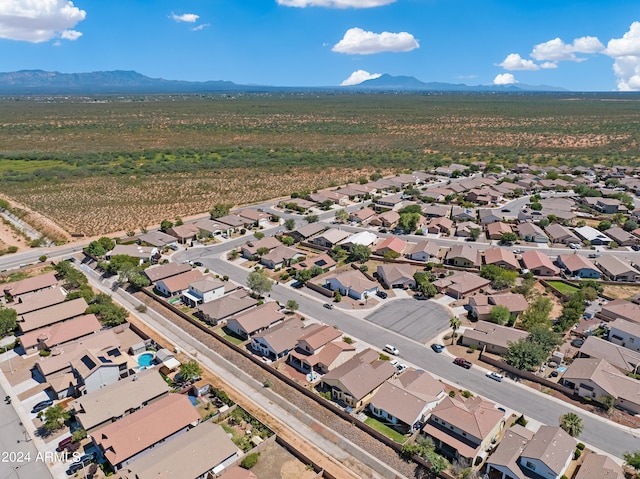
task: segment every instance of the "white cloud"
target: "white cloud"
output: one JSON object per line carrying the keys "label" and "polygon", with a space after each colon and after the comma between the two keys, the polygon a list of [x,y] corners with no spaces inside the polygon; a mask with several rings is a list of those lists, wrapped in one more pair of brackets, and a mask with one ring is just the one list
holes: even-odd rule
{"label": "white cloud", "polygon": [[81,34],[70,29],[86,18],[86,12],[74,6],[73,2],[68,0],[0,0],[0,38],[37,43],[45,42],[54,38],[62,38],[72,40],[77,39]]}
{"label": "white cloud", "polygon": [[384,6],[395,2],[397,0],[277,0],[278,5],[301,8],[312,7],[342,8],[340,9],[352,8],[356,9],[363,8],[370,8]]}
{"label": "white cloud", "polygon": [[192,31],[199,31],[210,26],[210,23],[204,23],[206,24],[201,24],[195,27],[191,28]]}
{"label": "white cloud", "polygon": [[191,13],[186,13],[181,15],[177,15],[173,12],[170,17],[172,19],[177,22],[195,23],[200,17],[199,15]]}
{"label": "white cloud", "polygon": [[357,70],[352,73],[349,77],[340,84],[340,86],[347,86],[356,85],[368,80],[379,78],[381,75],[380,73],[376,73],[372,74],[364,70]]}
{"label": "white cloud", "polygon": [[355,54],[373,54],[383,52],[407,52],[419,48],[419,44],[412,34],[406,32],[394,33],[388,32],[376,33],[363,30],[359,28],[351,28],[345,34],[341,41],[332,47],[332,51],[340,53]]}
{"label": "white cloud", "polygon": [[506,85],[518,83],[513,74],[509,73],[505,73],[503,74],[499,74],[494,78],[493,83],[496,85]]}
{"label": "white cloud", "polygon": [[610,40],[604,53],[614,59],[613,71],[617,78],[618,91],[640,91],[640,22],[634,22],[622,38],[615,38]]}
{"label": "white cloud", "polygon": [[558,66],[556,62],[545,62],[541,64],[540,63],[540,68],[545,69],[556,69]]}
{"label": "white cloud", "polygon": [[539,61],[583,61],[587,58],[576,56],[576,53],[587,54],[599,53],[603,51],[604,47],[598,38],[588,36],[575,39],[572,43],[568,44],[564,43],[559,37],[552,40],[534,46],[531,57]]}
{"label": "white cloud", "polygon": [[529,71],[533,71],[538,70],[542,67],[531,60],[523,59],[520,55],[516,53],[512,53],[507,56],[503,62],[498,65],[502,67],[506,70],[519,71],[517,70]]}

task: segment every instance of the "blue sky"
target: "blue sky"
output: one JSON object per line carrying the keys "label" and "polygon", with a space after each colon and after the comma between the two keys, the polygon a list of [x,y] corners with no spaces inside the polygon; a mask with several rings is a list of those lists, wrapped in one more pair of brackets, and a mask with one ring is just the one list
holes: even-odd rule
{"label": "blue sky", "polygon": [[471,84],[514,83],[556,86],[578,91],[640,90],[640,0],[171,0],[0,0],[0,71],[39,69],[70,73],[109,70],[134,70],[152,77],[193,81],[226,80],[238,83],[289,86],[330,86],[355,83],[384,73],[413,76],[421,80]]}

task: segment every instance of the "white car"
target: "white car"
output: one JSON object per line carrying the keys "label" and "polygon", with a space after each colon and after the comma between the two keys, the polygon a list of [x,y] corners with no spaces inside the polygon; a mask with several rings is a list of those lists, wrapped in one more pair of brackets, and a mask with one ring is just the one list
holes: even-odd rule
{"label": "white car", "polygon": [[405,371],[408,367],[406,364],[402,363],[400,365],[399,363],[396,367],[398,371],[398,373],[401,373]]}
{"label": "white car", "polygon": [[577,250],[582,248],[582,246],[578,243],[570,243],[569,246],[571,249],[575,249]]}
{"label": "white car", "polygon": [[501,381],[505,378],[502,375],[495,372],[491,372],[486,374],[487,377],[492,379],[498,382],[503,382]]}

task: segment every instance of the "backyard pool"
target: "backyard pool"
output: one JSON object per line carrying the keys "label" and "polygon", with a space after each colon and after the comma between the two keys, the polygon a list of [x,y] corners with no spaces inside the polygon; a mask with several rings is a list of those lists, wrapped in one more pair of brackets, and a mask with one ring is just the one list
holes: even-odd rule
{"label": "backyard pool", "polygon": [[151,366],[155,357],[155,353],[143,353],[139,355],[137,359],[138,365],[145,368]]}

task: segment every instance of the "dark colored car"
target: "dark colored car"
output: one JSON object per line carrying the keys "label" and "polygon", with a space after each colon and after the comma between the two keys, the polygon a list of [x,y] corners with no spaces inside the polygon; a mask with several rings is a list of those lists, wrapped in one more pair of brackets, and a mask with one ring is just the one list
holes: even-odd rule
{"label": "dark colored car", "polygon": [[33,408],[31,412],[34,413],[38,413],[44,410],[53,405],[53,400],[46,400],[44,401],[38,402]]}
{"label": "dark colored car", "polygon": [[193,264],[196,266],[200,267],[204,266],[202,262],[198,261],[195,261]]}
{"label": "dark colored car", "polygon": [[467,369],[470,369],[472,365],[472,363],[464,358],[455,358],[454,363],[454,364],[458,365]]}
{"label": "dark colored car", "polygon": [[382,291],[377,291],[376,294],[376,296],[381,297],[379,298],[385,299],[389,296],[388,295],[386,292]]}
{"label": "dark colored car", "polygon": [[445,348],[444,346],[440,344],[435,343],[431,345],[431,348],[437,353],[441,353]]}
{"label": "dark colored car", "polygon": [[66,472],[66,474],[70,476],[80,471],[85,467],[87,467],[91,465],[91,463],[95,460],[92,458],[88,458],[84,460],[82,460],[74,461],[69,467]]}
{"label": "dark colored car", "polygon": [[62,451],[66,449],[70,446],[73,441],[72,437],[70,436],[60,441],[57,448],[58,451]]}

